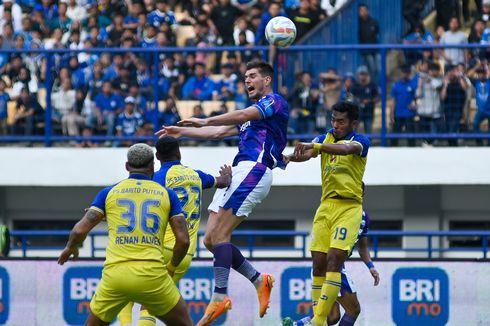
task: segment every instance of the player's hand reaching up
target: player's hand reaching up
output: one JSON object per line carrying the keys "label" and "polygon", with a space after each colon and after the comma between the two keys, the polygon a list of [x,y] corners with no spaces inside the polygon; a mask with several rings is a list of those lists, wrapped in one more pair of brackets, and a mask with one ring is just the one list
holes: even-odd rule
{"label": "player's hand reaching up", "polygon": [[224,164],[226,165],[221,166],[220,170],[219,172],[221,176],[224,176],[229,175],[231,178],[232,174],[232,170],[231,166]]}
{"label": "player's hand reaching up", "polygon": [[160,138],[166,136],[171,136],[175,138],[179,138],[182,136],[180,128],[175,126],[164,126],[154,134]]}
{"label": "player's hand reaching up", "polygon": [[197,127],[197,128],[206,126],[207,122],[206,119],[194,118],[190,118],[188,119],[184,119],[178,122],[177,121],[178,126],[191,127]]}
{"label": "player's hand reaching up", "polygon": [[78,247],[74,246],[76,247],[65,247],[65,248],[60,255],[58,259],[58,264],[62,265],[67,261],[69,260],[70,256],[74,255],[73,256],[73,260],[74,259],[78,258],[79,252]]}
{"label": "player's hand reaching up", "polygon": [[370,272],[374,279],[374,286],[377,286],[378,285],[380,281],[380,277],[378,271],[374,268],[370,268]]}
{"label": "player's hand reaching up", "polygon": [[304,155],[307,150],[309,150],[313,149],[313,144],[311,143],[305,143],[299,142],[301,143],[296,144],[295,151],[294,149],[294,154],[296,157],[300,157]]}

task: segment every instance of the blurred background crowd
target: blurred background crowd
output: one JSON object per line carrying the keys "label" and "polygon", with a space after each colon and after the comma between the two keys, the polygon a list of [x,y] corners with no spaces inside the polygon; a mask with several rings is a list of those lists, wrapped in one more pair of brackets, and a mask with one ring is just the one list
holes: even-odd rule
{"label": "blurred background crowd", "polygon": [[[253,49],[253,45],[265,45],[264,28],[271,18],[280,15],[290,17],[297,26],[297,43],[312,29],[339,11],[348,0],[287,0],[278,2],[259,0],[194,0],[182,1],[148,0],[119,1],[103,0],[3,0],[0,6],[0,125],[0,135],[42,135],[45,124],[45,109],[49,100],[53,109],[51,116],[55,133],[68,136],[115,135],[123,136],[152,135],[155,128],[162,125],[173,125],[183,117],[216,115],[249,106],[243,78],[247,61],[264,59],[264,53]],[[456,133],[487,130],[490,116],[490,87],[488,61],[490,51],[484,48],[466,49],[445,49],[404,50],[396,60],[392,72],[388,77],[389,86],[386,91],[389,102],[386,118],[391,131],[397,133]],[[292,87],[280,85],[279,92],[289,100],[291,113],[289,132],[295,135],[311,135],[330,128],[331,106],[339,100],[357,101],[361,109],[361,133],[379,133],[381,121],[379,105],[381,99],[379,50],[362,50],[362,64],[341,75],[336,67],[314,73],[289,71],[296,78]],[[403,14],[410,27],[408,33],[399,41],[408,44],[488,44],[490,40],[490,0],[439,0],[435,2],[436,24],[432,32],[426,28],[420,16],[425,1],[404,1]],[[377,19],[368,6],[358,5],[359,44],[380,43],[380,30]],[[183,46],[202,48],[217,46],[249,46],[250,51],[160,53],[155,60],[152,53],[124,51],[129,48],[165,48]],[[56,54],[50,72],[44,54],[25,50],[54,49],[80,50],[107,47],[123,49],[118,52],[95,53],[62,51]],[[133,141],[104,142],[78,141],[71,144],[78,146],[129,146]],[[422,141],[408,140],[403,143],[413,146],[417,144],[434,145],[433,138]],[[450,139],[442,144],[457,145],[458,139]],[[49,93],[46,88],[48,79],[54,81]],[[157,69],[152,66],[156,59]]]}

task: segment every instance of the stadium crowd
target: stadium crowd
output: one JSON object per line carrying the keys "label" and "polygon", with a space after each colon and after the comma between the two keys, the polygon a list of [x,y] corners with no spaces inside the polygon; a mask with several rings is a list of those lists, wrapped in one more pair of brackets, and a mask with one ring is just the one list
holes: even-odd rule
{"label": "stadium crowd", "polygon": [[[0,52],[0,135],[26,135],[43,134],[47,75],[51,74],[53,85],[51,93],[52,119],[56,133],[70,136],[113,135],[152,135],[155,126],[175,124],[183,116],[179,104],[186,100],[193,101],[192,115],[199,117],[245,108],[249,104],[243,79],[246,61],[262,58],[263,54],[255,51],[214,53],[202,52],[158,53],[158,71],[154,73],[152,53],[116,52],[109,53],[65,52],[54,55],[54,67],[48,73],[45,54],[21,52],[28,49],[64,49],[79,50],[110,47],[121,48],[162,48],[179,45],[202,47],[225,45],[265,45],[264,28],[271,18],[280,15],[288,16],[296,23],[298,41],[319,22],[339,9],[347,1],[289,0],[285,2],[221,0],[199,0],[177,1],[153,0],[116,1],[106,0],[3,0],[0,6],[0,49],[5,50],[21,50],[14,53]],[[470,50],[448,49],[441,51],[405,51],[396,74],[399,78],[390,81],[391,108],[389,112],[390,130],[397,132],[460,132],[468,130],[479,131],[482,120],[490,118],[488,51],[480,49]],[[288,99],[291,109],[289,132],[295,134],[312,134],[330,128],[331,108],[338,100],[351,99],[361,106],[362,131],[369,134],[378,130],[380,118],[376,111],[382,93],[378,86],[380,66],[378,51],[362,51],[363,65],[340,77],[334,67],[313,77],[309,72],[298,73],[293,88],[282,87],[279,92]],[[410,1],[405,1],[404,16],[413,28],[403,39],[404,43],[455,44],[476,43],[487,44],[490,40],[490,0],[484,0],[474,17],[469,35],[461,30],[458,19],[441,20],[435,34],[426,31]],[[372,17],[367,6],[361,5],[359,9],[359,43],[378,43],[380,30],[376,18]],[[221,103],[210,112],[205,112],[200,101],[213,101]],[[469,114],[470,101],[474,95],[478,111],[474,117]],[[98,146],[93,141],[78,142],[77,146]],[[129,145],[133,142],[117,142],[113,145]]]}
{"label": "stadium crowd", "polygon": [[[38,53],[0,53],[0,134],[33,135],[43,125],[47,74],[51,73],[54,81],[51,97],[54,123],[64,135],[70,136],[99,134],[124,135],[151,134],[153,126],[173,124],[181,118],[175,102],[179,100],[218,101],[233,101],[238,109],[248,105],[242,78],[246,62],[261,54],[248,52],[242,54],[231,52],[213,57],[205,53],[159,53],[158,75],[154,78],[152,53],[72,53],[55,55],[54,69],[47,73],[45,56]],[[2,50],[70,49],[75,50],[110,47],[123,48],[161,48],[177,45],[180,30],[192,30],[180,45],[202,47],[221,45],[238,45],[247,46],[265,44],[264,33],[265,25],[272,17],[280,15],[288,16],[297,23],[298,39],[328,14],[316,0],[288,1],[284,4],[266,1],[181,1],[149,0],[141,1],[41,0],[3,0],[0,6],[0,45]],[[157,110],[153,104],[155,80],[156,78],[158,100],[165,104]],[[7,124],[9,101],[16,104],[12,114]],[[193,111],[199,115],[205,114],[197,104]],[[211,114],[217,114],[228,109],[225,105]]]}

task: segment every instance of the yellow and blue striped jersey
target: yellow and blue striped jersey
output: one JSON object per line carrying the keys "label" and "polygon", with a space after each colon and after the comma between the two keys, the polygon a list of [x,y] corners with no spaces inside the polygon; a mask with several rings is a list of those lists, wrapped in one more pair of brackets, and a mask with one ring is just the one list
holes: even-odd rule
{"label": "yellow and blue striped jersey", "polygon": [[353,142],[360,144],[362,148],[360,155],[334,155],[321,152],[322,193],[322,202],[327,199],[336,197],[348,199],[355,199],[362,204],[362,181],[367,161],[367,156],[370,143],[367,137],[354,131],[342,139],[336,139],[333,134],[333,129],[329,129],[325,135],[319,136],[313,140],[313,143],[338,144],[343,144]]}
{"label": "yellow and blue striped jersey", "polygon": [[105,215],[108,224],[109,238],[104,266],[129,261],[156,261],[164,263],[163,248],[164,236],[168,221],[172,217],[182,213],[181,205],[176,194],[171,190],[164,187],[142,174],[131,174],[128,178],[99,192],[89,208],[96,210]]}
{"label": "yellow and blue striped jersey", "polygon": [[[177,195],[181,203],[183,212],[187,223],[190,240],[189,254],[194,255],[197,244],[197,236],[201,214],[201,197],[202,189],[210,188],[215,185],[215,180],[214,176],[205,173],[201,171],[192,169],[181,164],[181,162],[177,160],[163,163],[159,171],[155,173],[153,180],[165,187],[173,190]],[[175,237],[171,229],[168,228],[165,235],[165,248],[172,250],[175,243]]]}

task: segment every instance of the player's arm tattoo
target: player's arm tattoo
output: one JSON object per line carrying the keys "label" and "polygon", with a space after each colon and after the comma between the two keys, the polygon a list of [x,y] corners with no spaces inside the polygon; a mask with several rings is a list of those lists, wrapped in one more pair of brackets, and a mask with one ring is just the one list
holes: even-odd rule
{"label": "player's arm tattoo", "polygon": [[169,222],[172,230],[175,236],[176,240],[173,250],[173,256],[172,254],[171,264],[175,267],[179,265],[184,258],[187,253],[190,244],[189,235],[186,222],[184,216],[181,214],[170,217]]}
{"label": "player's arm tattoo", "polygon": [[66,247],[74,247],[80,245],[85,239],[88,233],[104,218],[103,214],[97,211],[92,209],[88,209],[85,213],[84,217],[74,226],[70,234],[68,242]]}

